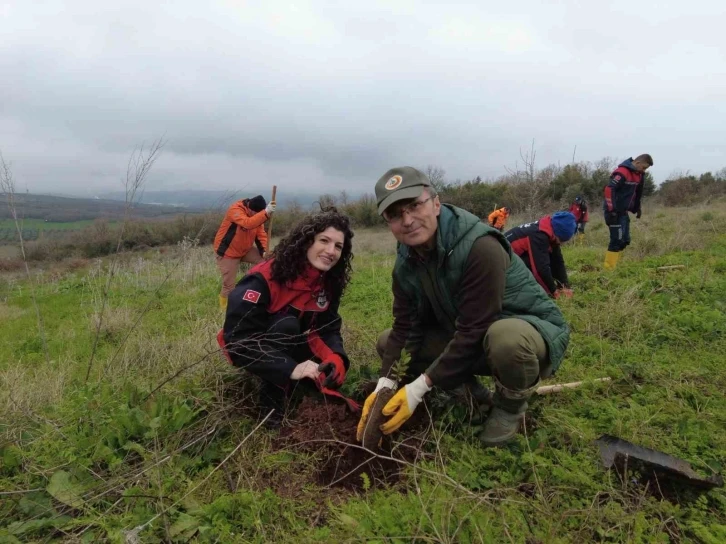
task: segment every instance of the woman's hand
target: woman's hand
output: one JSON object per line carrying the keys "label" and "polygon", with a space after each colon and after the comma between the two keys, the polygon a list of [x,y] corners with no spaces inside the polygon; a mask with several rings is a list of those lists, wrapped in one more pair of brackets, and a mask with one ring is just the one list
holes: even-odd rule
{"label": "woman's hand", "polygon": [[316,381],[320,373],[318,369],[318,363],[308,360],[297,365],[293,370],[290,376],[290,379],[295,380],[299,380],[304,378],[308,378]]}

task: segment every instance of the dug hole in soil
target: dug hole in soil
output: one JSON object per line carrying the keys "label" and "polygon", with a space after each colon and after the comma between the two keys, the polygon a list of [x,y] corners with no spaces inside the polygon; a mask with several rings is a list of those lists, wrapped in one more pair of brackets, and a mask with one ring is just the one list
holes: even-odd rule
{"label": "dug hole in soil", "polygon": [[[379,457],[363,448],[356,438],[357,426],[361,413],[352,413],[345,404],[333,403],[324,398],[307,396],[301,402],[290,419],[289,425],[280,429],[279,437],[274,441],[279,447],[312,454],[318,459],[314,475],[316,482],[321,485],[341,488],[352,491],[362,491],[378,485],[388,485],[398,482],[404,467],[401,463]],[[396,458],[409,463],[414,462],[418,456],[422,440],[413,437],[416,444],[408,443],[414,447],[397,449]],[[371,450],[384,456],[390,456],[390,441],[384,438],[383,450],[371,448]]]}

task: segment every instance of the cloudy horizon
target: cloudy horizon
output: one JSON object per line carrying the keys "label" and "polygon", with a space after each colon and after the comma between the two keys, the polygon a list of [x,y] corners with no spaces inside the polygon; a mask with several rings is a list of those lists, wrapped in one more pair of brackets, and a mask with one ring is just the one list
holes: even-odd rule
{"label": "cloudy horizon", "polygon": [[720,2],[702,0],[676,5],[618,1],[591,7],[569,0],[550,6],[530,1],[491,7],[458,2],[436,5],[413,2],[372,2],[353,7],[325,2],[278,3],[184,2],[161,6],[134,1],[110,6],[87,2],[44,2],[39,5],[14,0],[0,5],[0,71],[4,79],[0,94],[0,151],[12,166],[18,188],[32,192],[91,194],[118,190],[132,149],[161,137],[167,143],[145,186],[149,191],[191,189],[238,190],[240,186],[261,187],[275,183],[290,190],[370,192],[377,178],[390,167],[406,164],[444,167],[448,179],[495,178],[513,166],[534,139],[538,166],[569,163],[576,148],[576,160],[619,159],[647,152],[654,156],[653,178],[660,182],[676,171],[699,173],[726,168],[726,43],[721,36],[726,17]]}

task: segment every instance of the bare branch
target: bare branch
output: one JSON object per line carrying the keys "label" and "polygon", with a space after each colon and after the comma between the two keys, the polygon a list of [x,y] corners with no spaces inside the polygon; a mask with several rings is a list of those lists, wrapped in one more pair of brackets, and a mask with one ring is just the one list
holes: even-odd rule
{"label": "bare branch", "polygon": [[116,270],[117,261],[122,245],[131,210],[135,202],[136,194],[143,185],[150,170],[157,159],[164,144],[161,138],[152,143],[147,149],[143,144],[132,152],[128,162],[125,183],[126,198],[123,222],[120,227],[116,250],[109,266],[107,279],[102,298],[102,303],[97,322],[92,351],[86,371],[85,381],[88,381],[95,357],[110,289]]}
{"label": "bare branch", "polygon": [[18,236],[20,250],[26,274],[31,286],[30,292],[37,319],[38,329],[40,335],[45,357],[46,363],[50,363],[50,358],[46,338],[44,324],[36,296],[33,279],[30,273],[23,236],[22,228],[18,219],[17,208],[15,198],[16,193],[14,180],[10,166],[5,160],[0,151],[0,188],[7,196],[8,206],[15,225]]}

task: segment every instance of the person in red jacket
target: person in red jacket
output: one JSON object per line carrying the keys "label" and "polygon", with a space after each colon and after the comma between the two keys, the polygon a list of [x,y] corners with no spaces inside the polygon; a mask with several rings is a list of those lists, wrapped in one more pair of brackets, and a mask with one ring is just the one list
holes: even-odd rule
{"label": "person in red jacket", "polygon": [[575,216],[569,212],[561,211],[550,216],[546,216],[535,222],[524,224],[510,230],[504,235],[510,243],[513,251],[521,258],[532,273],[537,281],[551,297],[557,298],[561,295],[571,296],[565,264],[560,245],[573,237],[576,231],[576,223]]}
{"label": "person in red jacket", "polygon": [[568,212],[572,213],[575,218],[577,225],[577,232],[582,235],[584,235],[585,229],[585,225],[589,220],[589,214],[587,204],[585,200],[582,196],[578,195],[570,207]]}
{"label": "person in red jacket", "polygon": [[216,263],[222,278],[222,287],[219,296],[220,309],[225,310],[227,306],[227,297],[234,287],[240,263],[243,262],[255,264],[261,261],[264,254],[268,249],[268,238],[264,228],[264,224],[275,210],[276,202],[267,203],[260,194],[252,198],[238,201],[230,206],[216,234],[214,242],[214,249],[216,256]]}
{"label": "person in red jacket", "polygon": [[275,408],[279,418],[285,397],[300,380],[311,380],[324,393],[338,396],[334,390],[343,384],[349,364],[341,335],[341,319],[338,312],[341,297],[350,279],[353,235],[347,217],[332,209],[305,218],[277,245],[271,257],[254,266],[230,294],[224,325],[217,338],[232,364],[262,378],[261,405]]}

